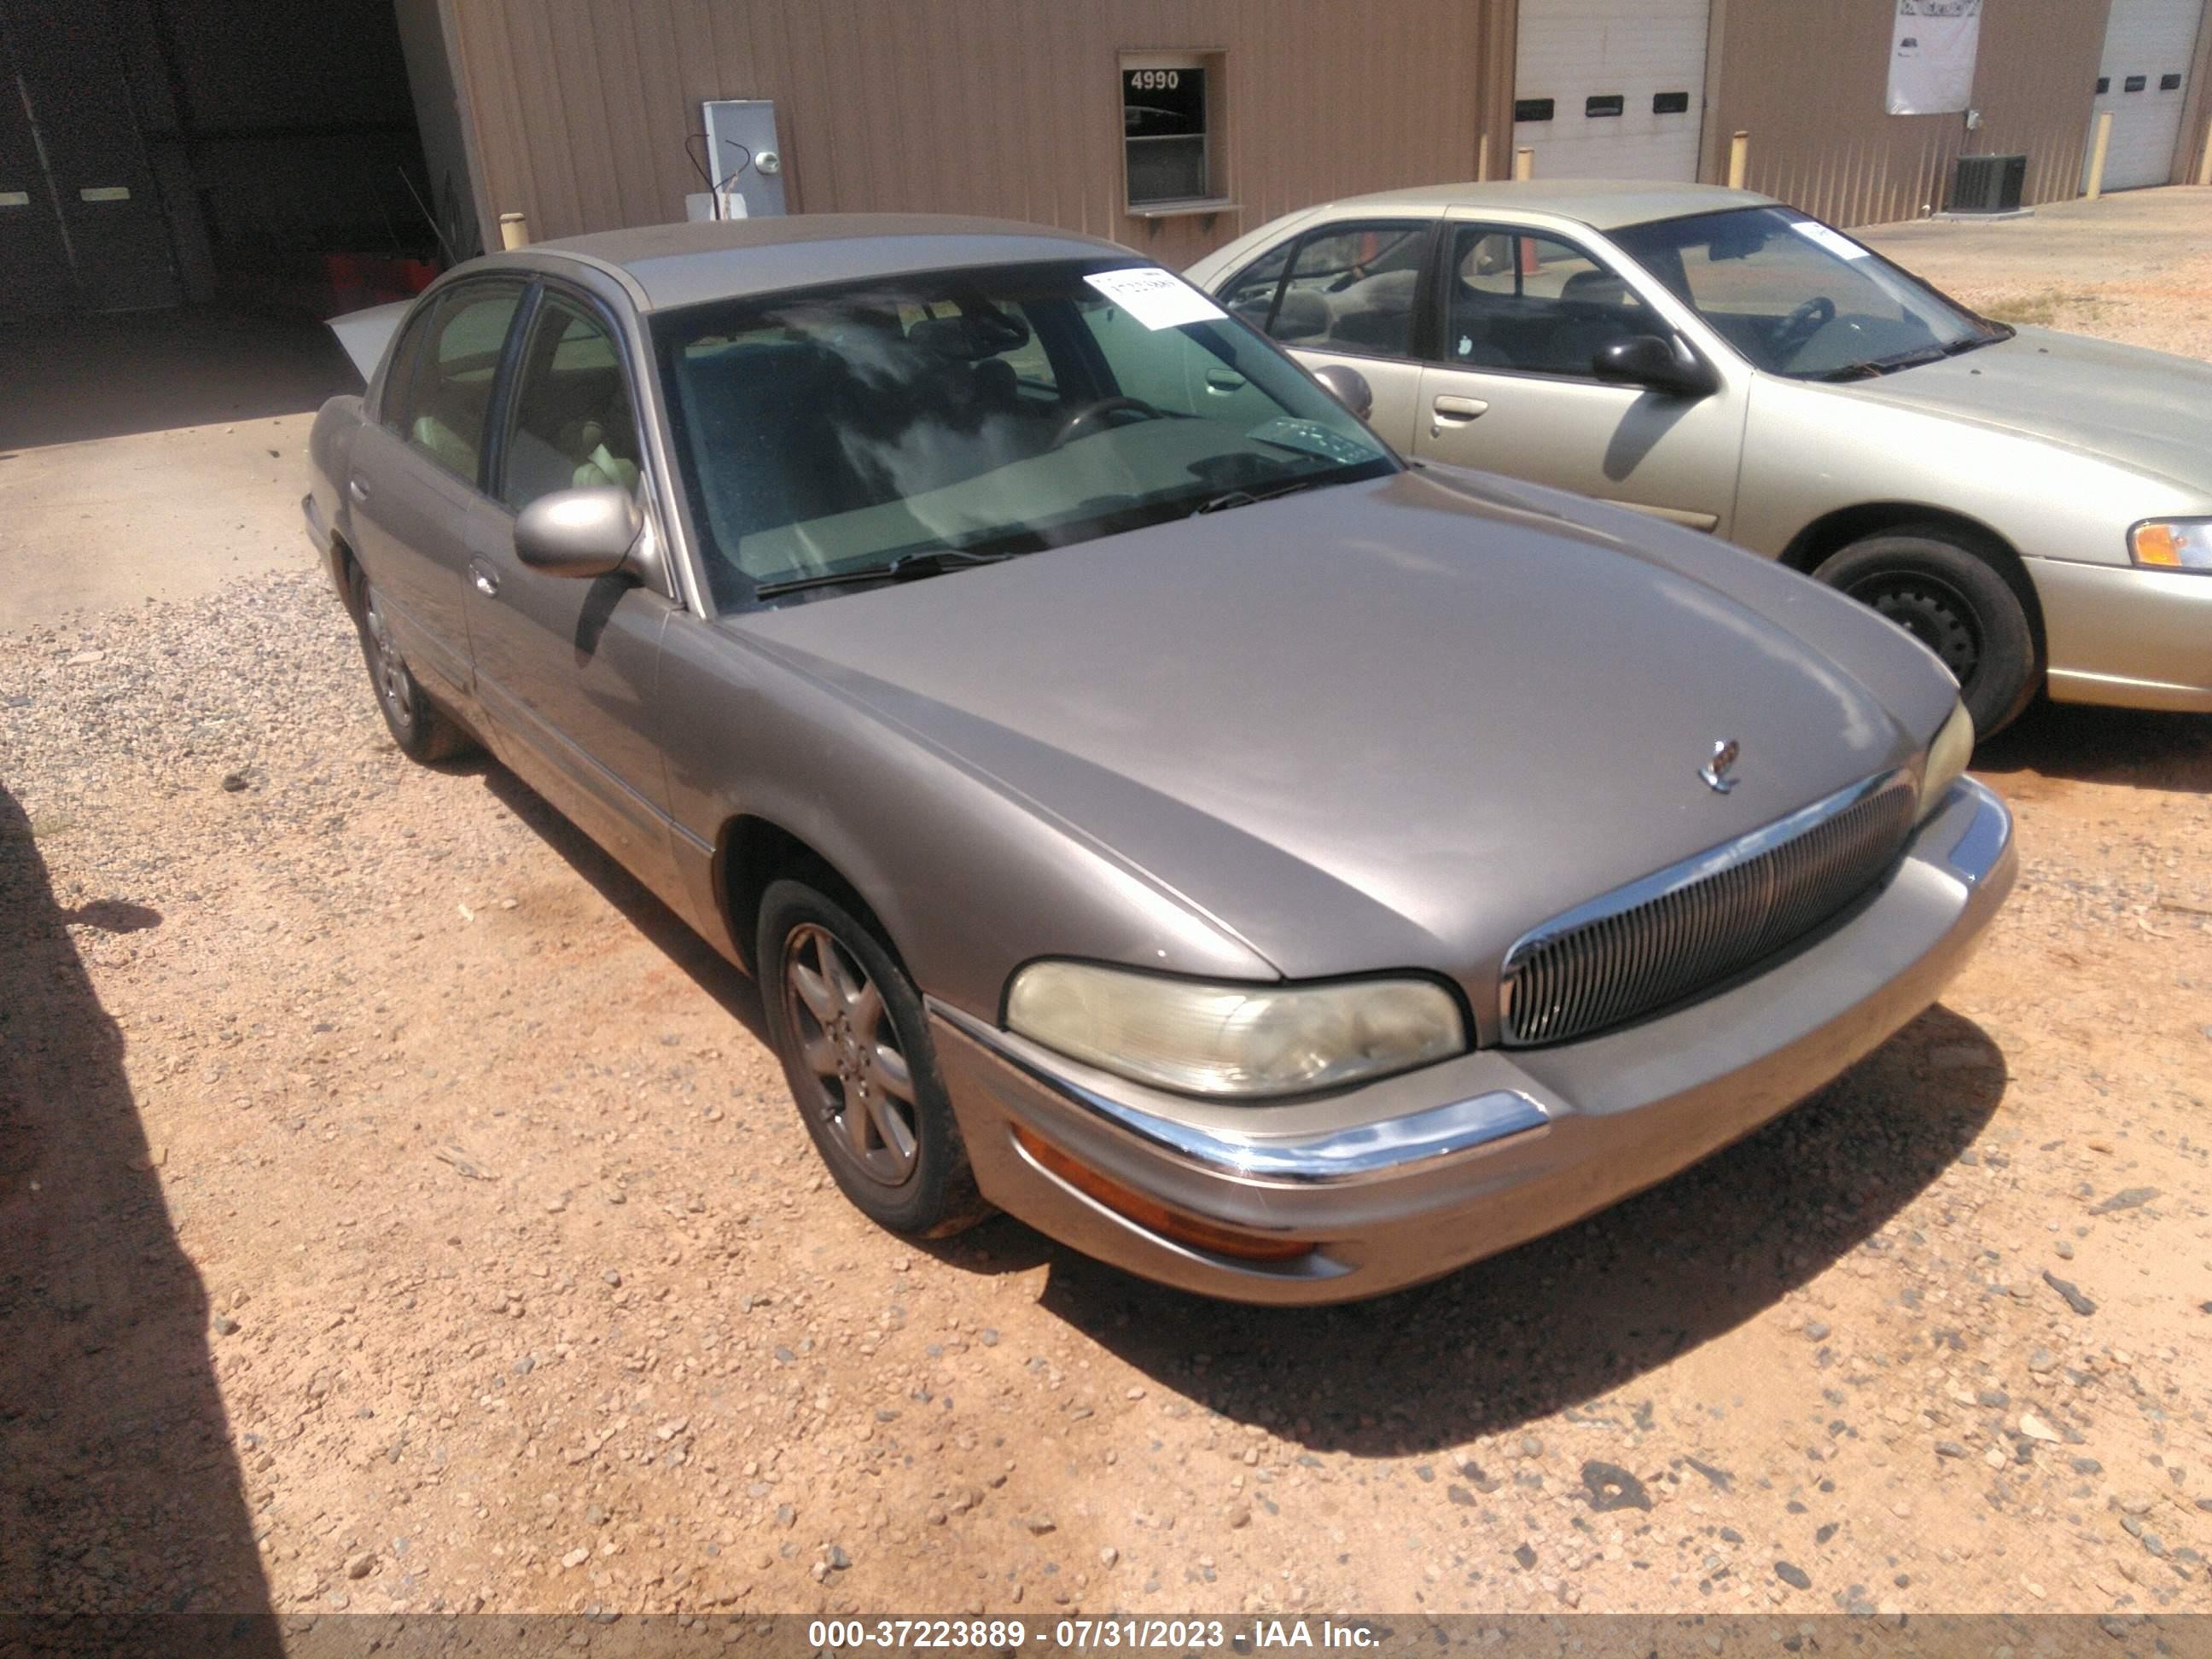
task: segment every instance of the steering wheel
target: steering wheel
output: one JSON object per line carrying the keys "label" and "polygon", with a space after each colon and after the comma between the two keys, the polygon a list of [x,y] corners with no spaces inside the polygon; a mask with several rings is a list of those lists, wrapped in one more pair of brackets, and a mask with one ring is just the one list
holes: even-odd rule
{"label": "steering wheel", "polygon": [[1825,295],[1813,297],[1795,308],[1777,327],[1770,345],[1778,360],[1787,360],[1838,315],[1834,301]]}
{"label": "steering wheel", "polygon": [[1124,412],[1134,413],[1146,419],[1167,419],[1165,412],[1142,399],[1124,396],[1114,396],[1097,400],[1075,411],[1063,422],[1050,442],[1054,449],[1100,428],[1114,414]]}

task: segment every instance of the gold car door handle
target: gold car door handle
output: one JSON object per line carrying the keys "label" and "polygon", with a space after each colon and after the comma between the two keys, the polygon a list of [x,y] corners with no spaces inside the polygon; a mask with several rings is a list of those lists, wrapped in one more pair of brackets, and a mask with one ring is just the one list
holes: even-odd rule
{"label": "gold car door handle", "polygon": [[1479,398],[1449,395],[1438,395],[1432,401],[1431,437],[1440,435],[1446,426],[1465,425],[1483,415],[1489,408],[1487,402]]}

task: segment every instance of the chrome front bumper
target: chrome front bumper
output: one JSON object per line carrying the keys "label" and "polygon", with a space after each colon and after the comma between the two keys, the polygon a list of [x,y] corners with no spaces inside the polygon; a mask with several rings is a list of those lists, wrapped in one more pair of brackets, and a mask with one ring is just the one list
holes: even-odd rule
{"label": "chrome front bumper", "polygon": [[2027,562],[2045,617],[2048,650],[2050,695],[2057,701],[2183,712],[2212,713],[2212,574],[2039,559]]}
{"label": "chrome front bumper", "polygon": [[[1197,1291],[1251,1303],[1322,1303],[1378,1294],[1438,1275],[1564,1225],[1662,1179],[1756,1128],[1834,1078],[1930,1006],[1987,927],[2015,876],[2009,814],[1979,783],[1962,779],[1915,836],[1894,874],[1813,942],[1730,989],[1640,1024],[1555,1048],[1481,1051],[1324,1100],[1256,1107],[1191,1101],[1113,1079],[933,1000],[933,1036],[979,1183],[993,1203],[1066,1243],[1146,1277]],[[1249,1263],[1178,1243],[1117,1212],[1045,1168],[1016,1139],[1017,1127],[1159,1206],[1261,1237],[1316,1241],[1313,1250],[1285,1263]]]}

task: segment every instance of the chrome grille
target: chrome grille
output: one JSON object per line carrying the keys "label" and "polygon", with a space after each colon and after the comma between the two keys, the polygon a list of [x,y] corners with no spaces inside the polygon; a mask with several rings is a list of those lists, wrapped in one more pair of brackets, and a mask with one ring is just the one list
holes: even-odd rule
{"label": "chrome grille", "polygon": [[1579,907],[1523,936],[1505,957],[1501,990],[1503,1041],[1528,1047],[1583,1036],[1674,1004],[1778,951],[1831,916],[1872,885],[1892,866],[1913,822],[1917,793],[1907,774],[1871,779],[1762,829]]}

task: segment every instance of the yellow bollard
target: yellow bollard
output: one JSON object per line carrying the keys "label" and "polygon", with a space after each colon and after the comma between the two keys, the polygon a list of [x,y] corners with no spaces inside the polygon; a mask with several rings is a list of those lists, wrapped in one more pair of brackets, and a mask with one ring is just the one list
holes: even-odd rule
{"label": "yellow bollard", "polygon": [[1534,179],[1534,148],[1523,147],[1516,149],[1515,152],[1513,177],[1517,181],[1528,181]]}
{"label": "yellow bollard", "polygon": [[2107,153],[2112,116],[2110,110],[2099,113],[2087,180],[2084,192],[2085,199],[2094,202],[2100,198]]}
{"label": "yellow bollard", "polygon": [[1478,149],[1476,178],[1478,182],[1489,182],[1491,155],[1491,136],[1486,132],[1480,136]]}
{"label": "yellow bollard", "polygon": [[1730,189],[1744,189],[1747,171],[1747,158],[1750,135],[1747,131],[1737,131],[1731,137],[1728,169],[1728,185]]}
{"label": "yellow bollard", "polygon": [[502,247],[510,251],[526,246],[530,240],[526,216],[523,212],[515,211],[501,213],[499,220]]}

